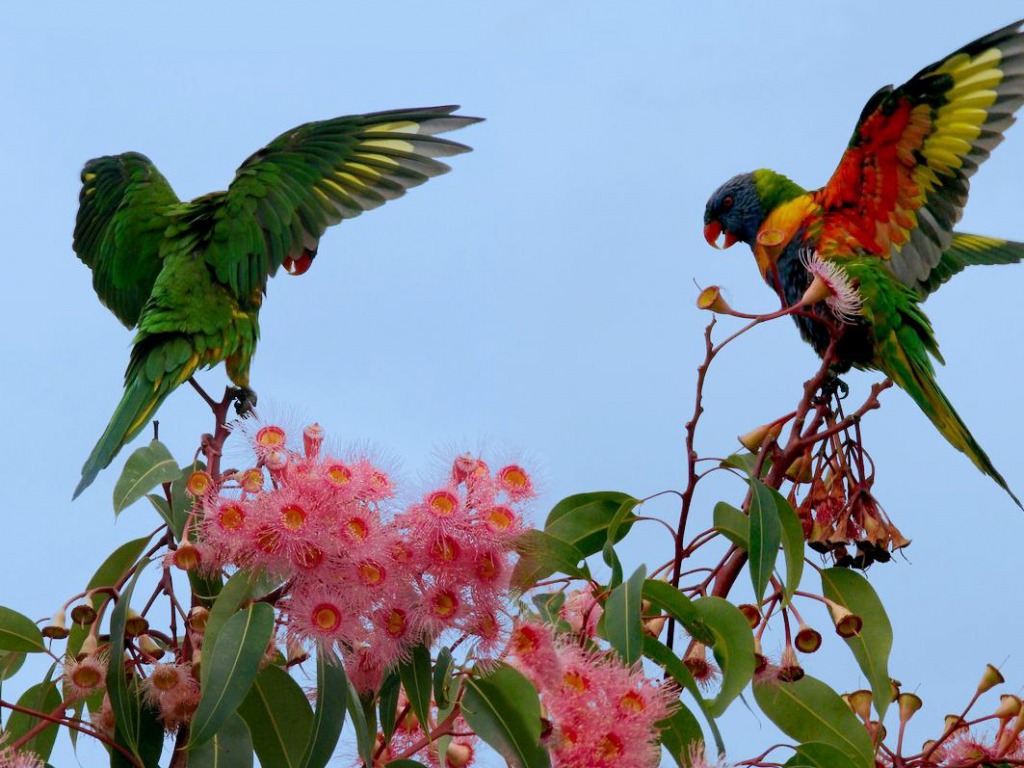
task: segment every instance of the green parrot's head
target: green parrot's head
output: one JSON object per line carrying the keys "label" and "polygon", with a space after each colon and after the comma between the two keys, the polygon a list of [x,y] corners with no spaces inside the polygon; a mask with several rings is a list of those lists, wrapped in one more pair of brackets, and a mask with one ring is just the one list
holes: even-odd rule
{"label": "green parrot's head", "polygon": [[[756,171],[735,176],[723,184],[712,194],[707,203],[704,216],[704,235],[709,244],[717,248],[727,248],[739,241],[752,245],[760,228],[768,214],[780,205],[804,193],[804,189],[786,177],[773,171],[761,169]],[[720,247],[717,240],[724,235],[724,239]]]}

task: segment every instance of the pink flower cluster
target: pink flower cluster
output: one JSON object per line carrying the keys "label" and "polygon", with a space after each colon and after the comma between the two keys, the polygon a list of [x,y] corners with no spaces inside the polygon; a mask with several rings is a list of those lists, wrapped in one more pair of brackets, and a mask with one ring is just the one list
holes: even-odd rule
{"label": "pink flower cluster", "polygon": [[674,698],[668,689],[654,684],[646,678],[640,666],[626,667],[613,653],[581,648],[578,644],[555,639],[550,626],[524,621],[513,629],[509,649],[512,662],[537,688],[552,729],[547,740],[556,768],[614,768],[618,766],[653,768],[660,763],[657,722],[669,716]]}
{"label": "pink flower cluster", "polygon": [[304,431],[302,452],[288,449],[283,428],[265,425],[252,436],[258,465],[227,479],[219,489],[208,475],[195,474],[188,485],[202,505],[202,535],[200,545],[204,567],[234,566],[262,571],[290,585],[283,606],[289,638],[315,644],[329,654],[343,656],[351,680],[362,690],[373,690],[381,681],[383,672],[403,658],[420,642],[429,642],[448,629],[474,636],[485,652],[502,642],[502,609],[507,593],[515,538],[522,530],[521,503],[533,495],[532,479],[523,468],[512,463],[493,473],[483,460],[464,455],[454,460],[449,477],[394,517],[386,515],[395,491],[390,477],[366,458],[345,460],[322,453],[323,431],[315,424]]}
{"label": "pink flower cluster", "polygon": [[35,753],[28,751],[23,751],[0,747],[0,768],[44,768],[43,762]]}

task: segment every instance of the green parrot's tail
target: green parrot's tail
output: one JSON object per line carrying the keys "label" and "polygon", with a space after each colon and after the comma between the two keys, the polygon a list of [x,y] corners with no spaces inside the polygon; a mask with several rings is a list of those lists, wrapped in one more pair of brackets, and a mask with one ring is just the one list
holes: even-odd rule
{"label": "green parrot's tail", "polygon": [[111,463],[123,446],[139,434],[168,395],[195,372],[197,358],[193,355],[183,370],[166,373],[158,367],[165,359],[166,345],[158,345],[142,354],[137,354],[139,347],[135,350],[128,372],[126,389],[106,429],[83,466],[81,479],[74,492],[73,499],[78,497],[95,479],[99,472]]}
{"label": "green parrot's tail", "polygon": [[932,366],[915,331],[905,326],[893,335],[891,344],[887,346],[890,353],[881,368],[898,386],[908,393],[952,446],[967,455],[979,470],[993,479],[1005,490],[1019,507],[1024,507],[978,443],[937,384]]}

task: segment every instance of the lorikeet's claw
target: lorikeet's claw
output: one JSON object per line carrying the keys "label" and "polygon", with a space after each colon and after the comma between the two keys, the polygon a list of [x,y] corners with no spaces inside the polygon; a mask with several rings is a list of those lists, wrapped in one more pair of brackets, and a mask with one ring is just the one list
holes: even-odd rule
{"label": "lorikeet's claw", "polygon": [[818,394],[812,402],[816,405],[823,405],[830,401],[832,397],[836,397],[840,401],[846,399],[849,394],[849,386],[837,375],[830,371],[827,377],[824,381]]}
{"label": "lorikeet's claw", "polygon": [[240,416],[244,418],[248,417],[253,414],[257,401],[257,393],[253,390],[247,387],[240,387],[232,390],[232,395],[236,401],[235,406],[236,413]]}

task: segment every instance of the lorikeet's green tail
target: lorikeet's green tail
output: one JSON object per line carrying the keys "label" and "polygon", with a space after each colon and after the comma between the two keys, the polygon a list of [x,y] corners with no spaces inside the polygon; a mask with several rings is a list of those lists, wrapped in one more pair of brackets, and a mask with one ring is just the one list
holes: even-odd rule
{"label": "lorikeet's green tail", "polygon": [[908,325],[893,330],[879,368],[900,387],[907,392],[951,445],[965,454],[977,468],[997,482],[1010,496],[1019,507],[1024,507],[968,429],[936,382],[933,368],[924,348],[918,328]]}
{"label": "lorikeet's green tail", "polygon": [[977,265],[998,265],[1019,263],[1024,260],[1024,243],[990,237],[957,232],[953,234],[951,245],[944,251],[939,262],[919,287],[922,297],[929,295],[953,276],[968,266]]}
{"label": "lorikeet's green tail", "polygon": [[127,372],[125,392],[106,429],[89,456],[82,469],[82,477],[73,494],[73,499],[78,497],[94,480],[100,471],[108,466],[123,446],[141,432],[151,417],[170,393],[193,374],[197,368],[198,356],[193,356],[184,368],[174,371],[165,371],[164,361],[169,358],[167,347],[179,348],[185,339],[175,339],[169,343],[160,344],[145,350],[137,346]]}

